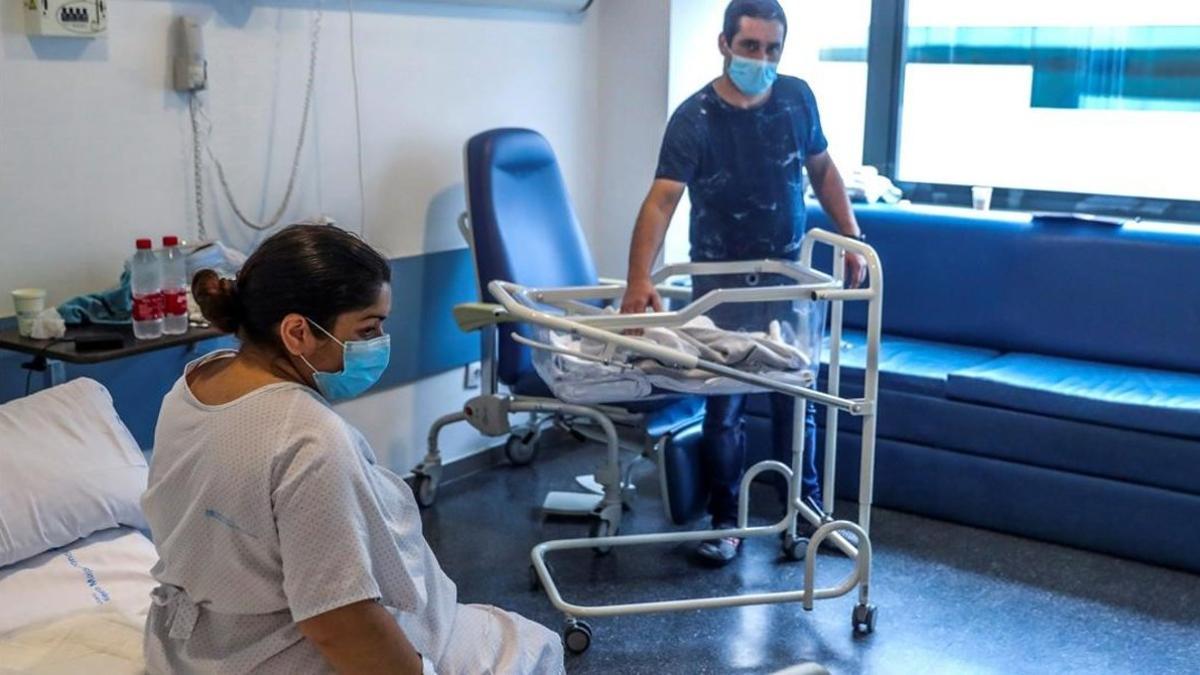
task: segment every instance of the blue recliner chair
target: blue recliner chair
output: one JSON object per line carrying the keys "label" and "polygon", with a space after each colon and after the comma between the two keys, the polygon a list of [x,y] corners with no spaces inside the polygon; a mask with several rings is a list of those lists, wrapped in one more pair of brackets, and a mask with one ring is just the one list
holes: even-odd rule
{"label": "blue recliner chair", "polygon": [[[530,129],[504,128],[484,132],[470,139],[465,146],[465,173],[468,212],[460,219],[460,227],[473,252],[482,303],[492,303],[486,285],[496,279],[539,288],[590,286],[600,283],[584,236],[577,221],[554,152],[544,137]],[[465,419],[489,435],[510,434],[504,449],[511,464],[522,465],[534,460],[542,429],[552,423],[582,437],[604,440],[587,418],[561,412],[550,389],[535,371],[530,349],[512,338],[515,333],[531,340],[534,336],[528,325],[479,322],[468,326],[460,319],[460,326],[481,329],[483,396],[469,404],[466,412],[444,416],[431,428],[429,454],[416,470],[418,502],[428,507],[434,501],[441,468],[436,436],[443,426]],[[638,428],[642,437],[622,441],[623,447],[658,460],[668,515],[679,524],[691,520],[702,511],[707,497],[696,460],[703,409],[702,398],[681,396],[591,408],[620,426]],[[515,427],[490,423],[520,409],[513,401],[539,401],[528,423]],[[606,466],[597,472],[596,483],[609,488],[622,489],[621,466]],[[594,534],[614,534],[619,527],[619,516],[596,511],[601,527],[592,529]],[[473,408],[492,407],[487,426]],[[500,385],[507,387],[507,395],[500,394]]]}

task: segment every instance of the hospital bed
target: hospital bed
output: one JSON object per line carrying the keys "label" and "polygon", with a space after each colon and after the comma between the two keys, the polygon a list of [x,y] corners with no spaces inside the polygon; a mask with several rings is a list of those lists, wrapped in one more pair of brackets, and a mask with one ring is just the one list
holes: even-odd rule
{"label": "hospital bed", "polygon": [[107,675],[144,674],[143,630],[150,603],[150,592],[157,584],[149,572],[158,559],[152,542],[135,529],[119,528],[99,532],[66,546],[0,569],[0,673],[103,673]]}
{"label": "hospital bed", "polygon": [[143,626],[151,603],[150,591],[157,585],[149,570],[158,562],[154,545],[139,529],[147,527],[138,502],[146,483],[147,461],[113,407],[109,391],[93,380],[78,378],[0,406],[0,565],[0,673],[143,673]]}
{"label": "hospital bed", "polygon": [[[868,601],[871,560],[870,528],[883,278],[879,257],[867,244],[815,229],[805,236],[799,261],[760,261],[671,265],[655,272],[652,279],[664,297],[688,304],[655,314],[621,315],[608,311],[626,291],[623,282],[596,280],[572,214],[561,210],[561,182],[545,139],[527,130],[498,130],[471,139],[466,149],[470,217],[460,223],[476,258],[484,301],[454,308],[460,327],[502,334],[499,363],[508,365],[510,393],[500,393],[494,384],[461,411],[444,417],[430,431],[430,453],[415,471],[423,502],[431,503],[441,466],[435,438],[444,425],[464,420],[491,436],[510,434],[509,414],[532,412],[574,424],[583,419],[599,429],[608,460],[596,477],[605,493],[593,509],[598,521],[587,538],[543,542],[532,549],[531,579],[567,617],[563,640],[577,654],[589,648],[593,631],[583,618],[800,601],[810,611],[815,600],[840,597],[858,589],[851,625],[856,633],[873,633],[878,609]],[[620,439],[613,420],[625,420],[638,399],[654,403],[676,400],[682,391],[689,395],[776,392],[796,398],[792,461],[763,460],[744,472],[736,530],[620,535],[621,491]],[[781,535],[784,555],[807,563],[803,590],[592,607],[564,600],[545,559],[553,551],[591,548],[603,553],[627,545],[697,542],[727,536],[750,538]],[[863,418],[858,522],[828,519],[810,508],[800,499],[806,400],[827,407],[824,512],[833,514],[838,413]],[[830,344],[841,345],[844,302],[866,302],[868,319],[863,398],[840,397],[839,349],[830,350],[826,391],[816,389],[828,311]],[[773,352],[797,349],[790,366],[776,367],[727,359],[732,350],[692,344],[697,324],[709,314],[728,317],[747,314],[761,321],[724,331],[759,341],[759,348]],[[750,526],[748,514],[749,485],[758,476],[773,472],[782,475],[788,484],[787,514],[773,525]],[[548,174],[559,187],[547,206],[534,189],[500,227],[494,212],[484,212],[488,227],[481,229],[477,199],[497,200],[496,192],[519,193],[528,183]],[[853,572],[835,587],[815,589],[816,549],[827,539],[855,562]],[[720,288],[696,298],[670,281],[685,277],[739,278],[741,288]],[[860,290],[844,288],[843,268],[846,252],[862,254],[868,262],[869,284]],[[511,269],[489,269],[484,260],[533,260],[528,279],[515,279]],[[812,263],[817,243],[832,248],[832,273],[819,272]],[[490,334],[484,338],[484,363],[493,367],[497,342]],[[810,540],[798,536],[796,517],[802,517],[817,529]],[[664,500],[671,501],[670,480],[663,480]],[[526,151],[507,154],[502,149],[510,143]],[[544,268],[566,268],[566,274],[544,274]],[[665,447],[648,455],[663,460]],[[479,148],[501,147],[490,155]],[[722,327],[711,321],[702,330]]]}

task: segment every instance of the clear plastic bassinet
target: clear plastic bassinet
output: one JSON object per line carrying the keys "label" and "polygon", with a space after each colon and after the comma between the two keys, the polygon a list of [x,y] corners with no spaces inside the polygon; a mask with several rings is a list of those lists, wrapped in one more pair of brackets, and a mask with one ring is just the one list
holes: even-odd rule
{"label": "clear plastic bassinet", "polygon": [[[817,378],[826,329],[827,301],[814,299],[813,290],[838,286],[829,276],[784,260],[725,263],[698,263],[668,267],[655,276],[658,283],[670,278],[692,283],[671,294],[671,311],[641,315],[619,315],[616,310],[625,289],[620,284],[568,289],[523,290],[514,294],[517,301],[533,310],[577,324],[594,326],[618,334],[637,336],[637,340],[796,386],[812,387]],[[582,336],[566,324],[559,330],[543,323],[532,323],[533,341],[521,340],[533,348],[533,366],[557,398],[565,402],[587,404],[626,402],[672,394],[716,395],[761,392],[767,389],[696,369],[684,369],[642,353],[595,338]]]}

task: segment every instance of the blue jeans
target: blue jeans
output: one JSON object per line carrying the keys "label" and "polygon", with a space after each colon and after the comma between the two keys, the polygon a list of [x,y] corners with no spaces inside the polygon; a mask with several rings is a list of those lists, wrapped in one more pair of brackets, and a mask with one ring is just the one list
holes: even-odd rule
{"label": "blue jeans", "polygon": [[[745,424],[746,395],[708,396],[701,444],[703,467],[710,493],[709,510],[715,527],[736,524],[740,483],[744,474],[746,451]],[[798,319],[791,301],[778,302],[728,303],[712,308],[707,314],[721,329],[742,331],[765,331],[773,319],[788,324]],[[772,416],[771,427],[772,457],[790,466],[793,434],[794,398],[783,394],[769,394]],[[692,277],[693,298],[699,298],[714,289],[785,285],[797,283],[781,275],[725,274]],[[815,405],[807,403],[805,424],[805,448],[801,496],[821,499],[821,491],[817,470]]]}
{"label": "blue jeans", "polygon": [[[746,451],[745,414],[747,394],[708,397],[701,444],[701,457],[710,495],[709,510],[714,527],[733,526],[737,520],[740,483],[744,474]],[[795,399],[787,395],[770,393],[772,457],[790,465],[792,449],[794,406]],[[822,499],[817,467],[815,405],[807,403],[804,439],[805,444],[802,480],[802,496]]]}

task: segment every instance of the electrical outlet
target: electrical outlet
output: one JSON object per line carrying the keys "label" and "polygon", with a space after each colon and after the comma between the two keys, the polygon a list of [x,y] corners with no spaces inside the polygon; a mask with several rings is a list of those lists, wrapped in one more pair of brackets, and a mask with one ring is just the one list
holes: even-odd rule
{"label": "electrical outlet", "polygon": [[473,390],[478,389],[481,385],[481,363],[476,362],[467,365],[464,370],[464,389],[469,390]]}

